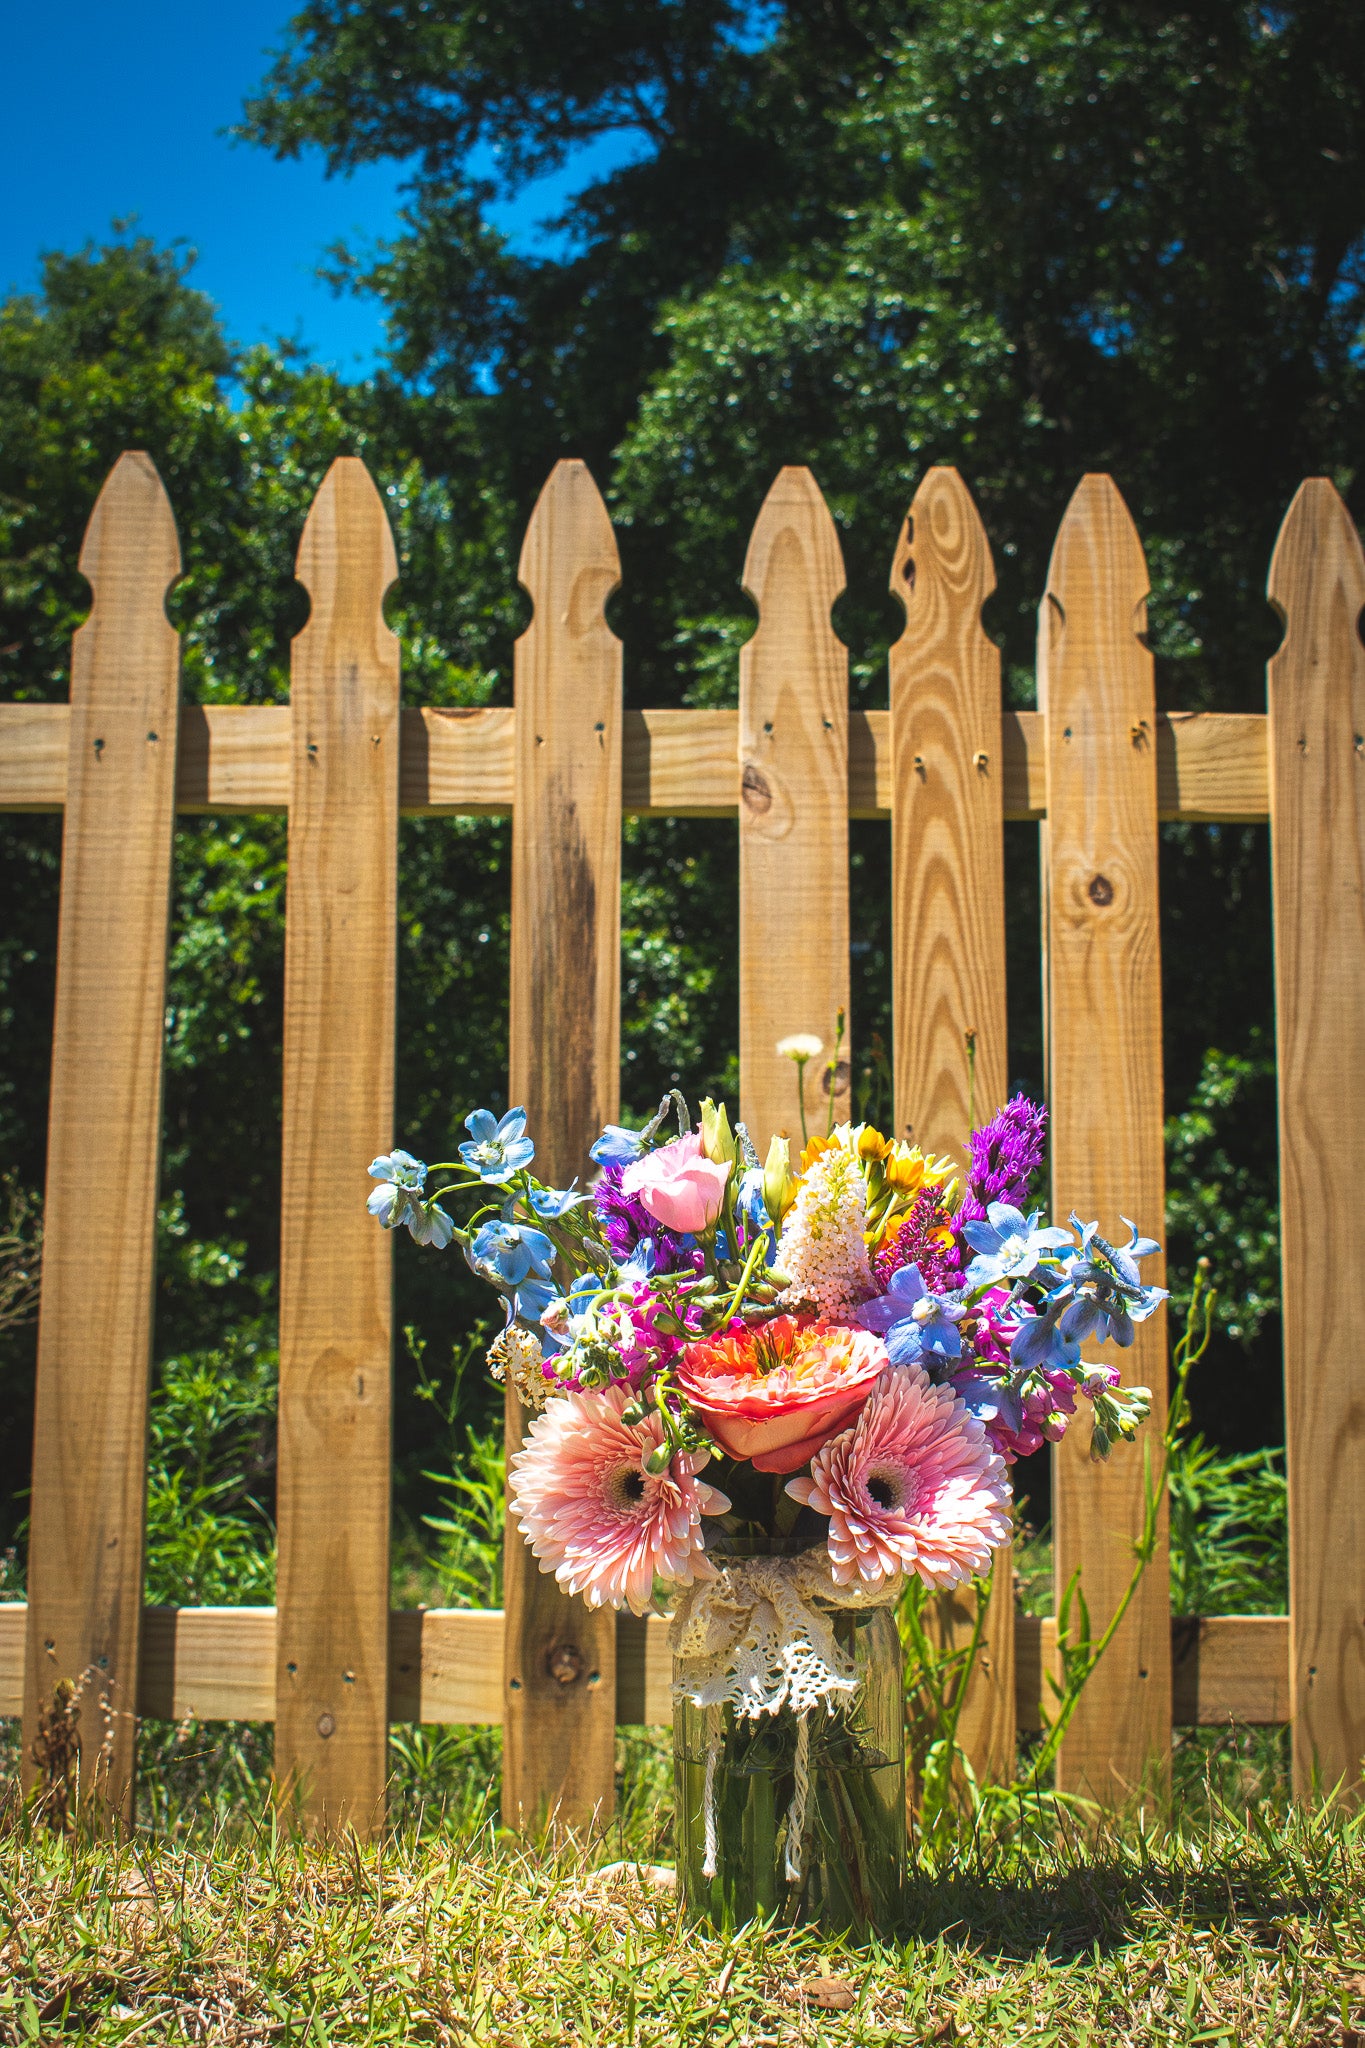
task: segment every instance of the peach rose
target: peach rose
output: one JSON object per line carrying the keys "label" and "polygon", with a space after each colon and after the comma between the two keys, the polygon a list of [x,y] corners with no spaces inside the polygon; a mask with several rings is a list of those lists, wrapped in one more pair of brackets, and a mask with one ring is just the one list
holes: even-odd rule
{"label": "peach rose", "polygon": [[750,1461],[758,1471],[784,1474],[796,1471],[826,1442],[852,1424],[888,1361],[885,1342],[872,1332],[787,1315],[760,1325],[690,1343],[680,1356],[677,1382],[721,1449],[732,1458]]}
{"label": "peach rose", "polygon": [[638,1198],[650,1215],[670,1230],[683,1234],[695,1234],[708,1228],[720,1214],[731,1165],[714,1163],[704,1156],[701,1137],[696,1133],[689,1134],[643,1155],[626,1168],[621,1181],[622,1194]]}

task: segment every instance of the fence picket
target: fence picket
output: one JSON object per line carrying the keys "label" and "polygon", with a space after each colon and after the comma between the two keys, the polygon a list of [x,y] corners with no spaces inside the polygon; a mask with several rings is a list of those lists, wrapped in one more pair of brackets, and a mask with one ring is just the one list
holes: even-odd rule
{"label": "fence picket", "polygon": [[313,1828],[374,1833],[383,1823],[387,1738],[391,1417],[391,1242],[356,1199],[337,1199],[336,1184],[361,1190],[365,1163],[392,1144],[396,963],[400,649],[382,618],[382,600],[398,571],[383,503],[361,460],[338,458],[318,491],[303,531],[296,572],[312,598],[311,618],[293,643],[283,1070],[283,1190],[280,1301],[276,1774]]}
{"label": "fence picket", "polygon": [[[889,652],[890,688],[895,1130],[910,1131],[926,1151],[966,1161],[964,1134],[999,1108],[1006,1095],[1006,1011],[1000,655],[981,624],[981,607],[996,585],[988,540],[971,496],[955,468],[929,469],[915,494],[893,556],[890,587],[906,613],[905,630]],[[1012,1774],[1015,1750],[1013,1554],[1002,1550],[996,1561],[980,1656],[971,1677],[957,1732],[979,1779]],[[971,1595],[940,1599],[938,1617],[945,1643],[969,1640],[976,1606]]]}
{"label": "fence picket", "polygon": [[[774,1131],[792,1135],[794,1159],[801,1148],[794,1067],[773,1050],[780,1037],[797,1032],[815,1034],[831,1051],[836,1012],[847,1011],[849,986],[848,837],[848,652],[833,630],[829,612],[846,583],[837,532],[815,478],[807,468],[785,467],[778,473],[755,522],[743,570],[743,586],[759,610],[759,626],[740,655],[740,1111],[761,1153]],[[847,1038],[833,1105],[836,1121],[848,1116],[850,1098]],[[823,1062],[815,1062],[806,1075],[808,1104],[821,1095]]]}
{"label": "fence picket", "polygon": [[[1148,581],[1143,549],[1126,506],[1110,477],[1088,474],[1072,496],[1054,546],[1038,630],[1038,695],[1046,721],[1047,820],[1043,830],[1044,939],[1054,1207],[1121,1234],[1120,1204],[1149,1235],[1163,1236],[1164,1173],[1154,680],[1152,658],[1141,642]],[[1161,1542],[1122,1627],[1085,1690],[1058,1763],[1059,1787],[1114,1805],[1169,1754],[1172,1711],[1168,1572],[1163,1513]],[[1107,1624],[1132,1573],[1132,1541],[1142,1527],[1144,1468],[1140,1452],[1092,1466],[1083,1419],[1055,1453],[1053,1510],[1058,1601],[1078,1567],[1095,1634]],[[1141,1325],[1133,1348],[1114,1354],[1127,1382],[1153,1389],[1152,1439],[1164,1429],[1167,1362],[1163,1313]],[[1159,1260],[1147,1260],[1143,1277],[1160,1285]]]}
{"label": "fence picket", "polygon": [[181,562],[173,514],[151,457],[137,451],[120,456],[100,494],[87,529],[79,565],[93,592],[93,610],[74,636],[45,1209],[46,1246],[39,1325],[23,1750],[26,1777],[32,1783],[41,1722],[62,1679],[78,1686],[82,1800],[117,1825],[131,1822],[145,1522],[146,1417],[150,1375],[167,950],[178,728],[179,643],[163,605]]}
{"label": "fence picket", "polygon": [[1361,1801],[1365,1734],[1365,1363],[1358,1337],[1365,1312],[1365,1270],[1352,1229],[1354,1191],[1365,1146],[1365,656],[1359,629],[1365,601],[1365,553],[1349,513],[1329,479],[1304,481],[1286,515],[1273,555],[1268,591],[1287,628],[1268,671],[1271,842],[1274,910],[1286,1428],[1291,1564],[1291,1703],[1294,1787],[1302,1797],[1343,1780],[1353,1803]]}
{"label": "fence picket", "polygon": [[[605,603],[620,581],[619,556],[607,511],[589,469],[580,461],[559,461],[540,495],[528,525],[518,574],[536,609],[515,650],[516,744],[514,778],[510,1043],[510,1099],[526,1107],[541,1176],[562,1185],[589,1172],[588,1148],[604,1124],[618,1115],[622,694],[622,646],[605,621]],[[530,1824],[547,1812],[580,1827],[612,1806],[615,1756],[615,1618],[564,1596],[511,1528],[504,1554],[505,1657],[503,1812],[511,1825]],[[520,1447],[527,1419],[509,1385],[505,1411],[509,1454]]]}

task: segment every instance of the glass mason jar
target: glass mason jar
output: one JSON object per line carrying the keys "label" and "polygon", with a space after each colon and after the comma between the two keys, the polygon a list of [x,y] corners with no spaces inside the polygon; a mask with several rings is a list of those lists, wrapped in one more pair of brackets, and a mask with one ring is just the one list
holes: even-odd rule
{"label": "glass mason jar", "polygon": [[[783,1924],[814,1923],[831,1932],[891,1933],[899,1921],[906,1864],[905,1743],[901,1644],[892,1609],[838,1611],[833,1616],[835,1633],[859,1677],[858,1689],[814,1709],[807,1718],[807,1786],[800,1842],[789,1842],[796,1802],[800,1719],[789,1709],[751,1721],[728,1707],[709,1709],[675,1701],[674,1720],[677,1867],[688,1913],[726,1932],[762,1914]],[[708,1875],[708,1807],[713,1831],[714,1875]]]}

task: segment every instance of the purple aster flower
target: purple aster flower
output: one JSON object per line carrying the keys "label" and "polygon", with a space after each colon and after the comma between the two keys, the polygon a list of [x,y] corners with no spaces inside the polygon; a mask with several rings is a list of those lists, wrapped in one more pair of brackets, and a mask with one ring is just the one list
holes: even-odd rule
{"label": "purple aster flower", "polygon": [[967,1193],[955,1220],[957,1226],[984,1219],[990,1204],[999,1202],[1023,1209],[1031,1180],[1041,1164],[1045,1141],[1047,1110],[1021,1093],[1008,1102],[985,1126],[970,1137],[971,1162]]}

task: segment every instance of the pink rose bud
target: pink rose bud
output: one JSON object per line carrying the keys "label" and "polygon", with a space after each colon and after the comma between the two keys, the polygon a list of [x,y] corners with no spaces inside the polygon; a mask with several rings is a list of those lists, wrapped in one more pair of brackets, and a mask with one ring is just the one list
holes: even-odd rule
{"label": "pink rose bud", "polygon": [[696,1234],[708,1228],[720,1214],[731,1164],[719,1164],[706,1159],[699,1134],[691,1133],[642,1156],[626,1168],[620,1185],[623,1195],[637,1197],[651,1216],[667,1228],[682,1234]]}

